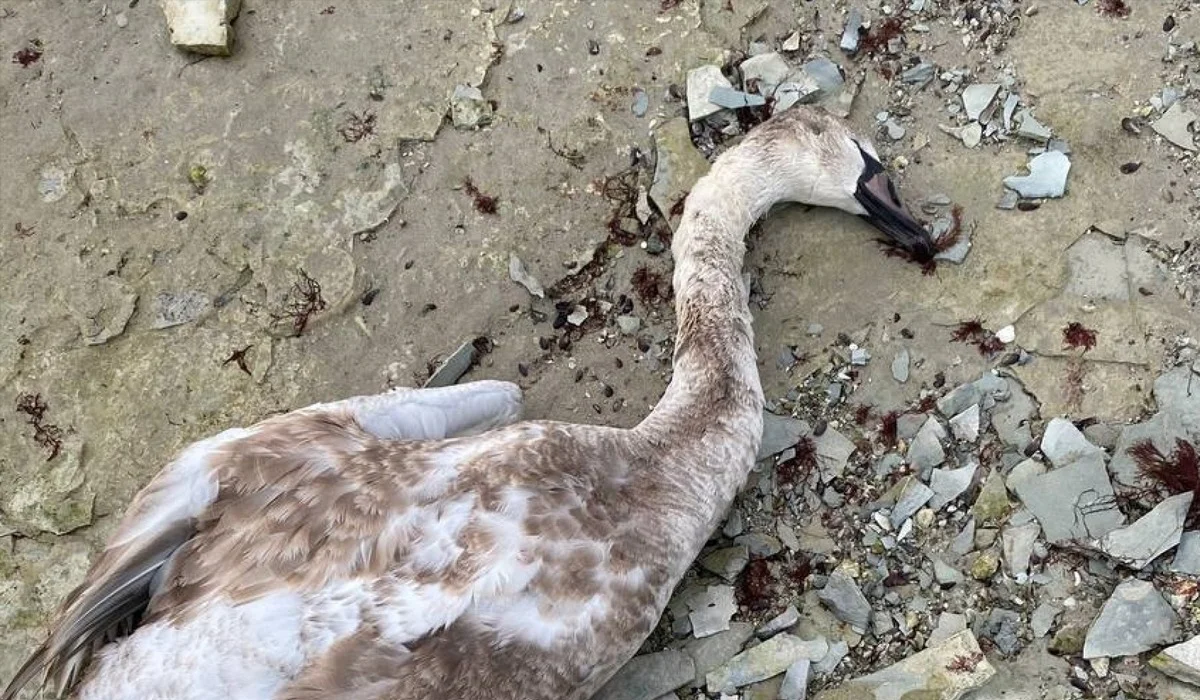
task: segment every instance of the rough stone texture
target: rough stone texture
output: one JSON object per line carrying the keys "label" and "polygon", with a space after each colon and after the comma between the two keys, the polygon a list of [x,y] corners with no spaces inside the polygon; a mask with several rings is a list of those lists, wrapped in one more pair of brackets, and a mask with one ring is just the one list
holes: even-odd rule
{"label": "rough stone texture", "polygon": [[177,47],[195,53],[222,56],[229,56],[232,50],[234,32],[230,24],[240,10],[241,0],[162,0],[161,4],[164,12],[171,41]]}
{"label": "rough stone texture", "polygon": [[694,688],[704,685],[707,674],[739,653],[744,645],[754,634],[754,626],[744,622],[731,622],[727,630],[705,637],[691,640],[683,646],[683,651],[689,655],[694,663],[696,675],[692,682]]}
{"label": "rough stone texture", "polygon": [[682,651],[670,649],[634,657],[624,666],[593,696],[593,700],[655,700],[661,696],[685,685],[695,677],[696,670],[692,657]]}
{"label": "rough stone texture", "polygon": [[710,672],[705,679],[708,692],[727,692],[783,673],[799,659],[818,660],[828,654],[828,645],[824,639],[805,640],[789,634],[780,634],[736,656],[723,665]]}
{"label": "rough stone texture", "polygon": [[1106,553],[1130,567],[1139,570],[1143,568],[1160,555],[1179,544],[1183,531],[1184,524],[1194,493],[1187,492],[1166,499],[1145,515],[1127,527],[1116,529],[1103,536],[1096,545]]}
{"label": "rough stone texture", "polygon": [[1187,641],[1167,648],[1163,650],[1150,659],[1150,664],[1160,671],[1180,680],[1196,685],[1200,685],[1200,637],[1193,637]]}
{"label": "rough stone texture", "polygon": [[1178,617],[1152,583],[1135,579],[1130,579],[1118,585],[1087,633],[1083,648],[1083,656],[1087,659],[1122,656],[1137,654],[1169,641],[1174,637]]}
{"label": "rough stone texture", "polygon": [[826,585],[818,594],[821,601],[840,619],[850,624],[858,630],[865,630],[870,619],[871,607],[858,585],[851,577],[839,568],[831,574]]}
{"label": "rough stone texture", "polygon": [[1094,454],[1074,461],[1067,466],[1054,469],[1042,475],[1020,481],[1016,486],[1018,495],[1027,508],[1037,517],[1049,541],[1054,542],[1070,539],[1092,539],[1101,537],[1124,524],[1124,517],[1113,502],[1113,493],[1101,455]]}
{"label": "rough stone texture", "polygon": [[1190,531],[1182,533],[1179,544],[1170,568],[1175,572],[1191,575],[1200,575],[1200,531]]}
{"label": "rough stone texture", "polygon": [[[675,118],[662,123],[654,132],[654,145],[656,157],[656,168],[653,182],[648,195],[660,212],[669,215],[672,210],[686,195],[698,179],[708,171],[709,163],[695,148],[691,141],[688,121],[683,118]],[[674,225],[678,217],[670,217],[669,221]]]}
{"label": "rough stone texture", "polygon": [[1076,461],[1085,456],[1098,455],[1104,456],[1103,450],[1088,442],[1086,438],[1070,421],[1060,418],[1053,418],[1047,425],[1041,443],[1041,450],[1055,467],[1062,467]]}
{"label": "rough stone texture", "polygon": [[[818,693],[814,700],[894,700],[900,698],[936,698],[940,700],[956,700],[969,691],[980,687],[995,674],[995,669],[983,655],[974,636],[968,631],[962,631],[941,643],[877,672],[848,681],[841,685]],[[961,658],[976,660],[962,667],[953,663]]]}

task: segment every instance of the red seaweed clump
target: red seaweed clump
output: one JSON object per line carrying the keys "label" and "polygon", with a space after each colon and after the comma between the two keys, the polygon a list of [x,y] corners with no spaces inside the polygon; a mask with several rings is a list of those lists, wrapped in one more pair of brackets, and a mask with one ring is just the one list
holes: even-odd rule
{"label": "red seaweed clump", "polygon": [[903,26],[901,20],[896,17],[890,17],[882,22],[879,26],[868,32],[859,42],[859,50],[871,55],[887,49],[888,43],[893,39],[903,34]]}
{"label": "red seaweed clump", "polygon": [[1126,18],[1130,13],[1130,9],[1124,0],[1098,0],[1097,5],[1097,11],[1104,16],[1119,18]]}
{"label": "red seaweed clump", "polygon": [[986,356],[1000,352],[1004,348],[1004,344],[996,335],[985,328],[983,319],[978,318],[960,322],[951,336],[951,341],[973,345],[977,348],[981,355]]}
{"label": "red seaweed clump", "polygon": [[773,592],[775,580],[768,561],[764,559],[757,559],[750,562],[743,571],[736,589],[738,603],[756,612],[768,609],[771,605],[774,597]]}
{"label": "red seaweed clump", "polygon": [[1071,322],[1062,330],[1064,346],[1069,349],[1081,349],[1085,352],[1095,347],[1097,339],[1097,332],[1084,326],[1078,322]]}
{"label": "red seaweed clump", "polygon": [[776,474],[781,484],[788,485],[802,484],[807,478],[811,471],[817,467],[816,450],[815,442],[811,436],[806,435],[801,437],[794,447],[795,455],[790,458],[779,463],[776,467]]}
{"label": "red seaweed clump", "polygon": [[481,213],[486,214],[493,215],[497,213],[499,198],[485,194],[468,178],[464,180],[463,187],[465,192],[472,197],[474,208]]}
{"label": "red seaweed clump", "polygon": [[1189,492],[1194,494],[1187,521],[1189,529],[1200,522],[1200,457],[1194,444],[1182,438],[1177,438],[1175,448],[1169,456],[1165,455],[1149,440],[1143,440],[1136,443],[1127,450],[1127,454],[1134,460],[1143,479],[1149,483],[1150,490],[1168,496]]}

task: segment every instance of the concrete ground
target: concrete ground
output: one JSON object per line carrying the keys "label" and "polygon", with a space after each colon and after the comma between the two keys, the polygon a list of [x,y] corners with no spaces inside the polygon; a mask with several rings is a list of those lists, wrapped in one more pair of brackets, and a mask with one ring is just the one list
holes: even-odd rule
{"label": "concrete ground", "polygon": [[[862,81],[849,121],[877,142],[913,209],[936,194],[961,205],[974,247],[962,265],[941,265],[933,276],[880,252],[867,225],[844,214],[787,207],[769,216],[753,239],[746,266],[758,282],[756,328],[766,395],[780,398],[822,367],[844,333],[875,357],[857,377],[853,402],[894,409],[1004,361],[948,341],[955,323],[979,316],[992,331],[1010,324],[1033,361],[1010,369],[1041,405],[1041,415],[1122,423],[1146,413],[1152,379],[1189,349],[1195,325],[1190,227],[1196,206],[1193,156],[1143,128],[1135,136],[1121,127],[1167,84],[1187,86],[1195,52],[1170,50],[1200,31],[1200,17],[1177,3],[1141,2],[1123,19],[1071,1],[928,4],[902,52],[985,83],[1011,76],[1021,97],[1072,151],[1068,193],[1031,211],[996,209],[1003,176],[1024,173],[1027,145],[986,143],[971,150],[941,131],[958,99],[936,80],[922,91],[900,83],[877,57],[849,58],[837,48],[847,7],[832,0],[612,2],[474,0],[459,2],[245,1],[232,58],[202,58],[171,47],[157,2],[0,0],[0,80],[0,630],[0,679],[7,679],[42,632],[46,617],[77,581],[131,496],[182,446],[214,432],[314,402],[415,384],[464,341],[486,336],[492,347],[467,378],[501,378],[525,387],[529,417],[632,426],[646,413],[667,383],[673,315],[669,304],[632,282],[640,268],[669,277],[670,255],[616,242],[607,227],[617,205],[604,194],[604,180],[636,166],[636,184],[651,184],[655,127],[685,111],[672,92],[697,65],[726,62],[758,40],[775,48],[796,30],[804,37],[796,60],[824,53]],[[494,122],[478,130],[458,130],[447,121],[448,97],[459,84],[478,86],[495,107]],[[597,317],[625,297],[641,328],[623,335],[611,320],[555,330],[556,303],[583,304]],[[1080,360],[1062,345],[1062,329],[1073,321],[1097,330],[1097,345]],[[539,300],[509,278],[513,253],[552,294]],[[296,336],[306,279],[317,281],[323,305]],[[908,133],[895,143],[880,133],[876,114],[898,114]],[[907,383],[893,380],[890,360],[904,346],[913,358]],[[494,215],[477,211],[469,184],[499,201]],[[775,361],[784,345],[808,358],[786,371]],[[644,117],[631,111],[636,87],[650,98]],[[870,1],[862,9],[877,21],[893,9]],[[25,48],[42,53],[26,66],[14,56]]]}

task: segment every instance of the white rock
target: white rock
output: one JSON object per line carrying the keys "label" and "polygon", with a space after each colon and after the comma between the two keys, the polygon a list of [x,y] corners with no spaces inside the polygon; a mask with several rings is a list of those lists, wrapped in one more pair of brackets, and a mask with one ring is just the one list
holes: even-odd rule
{"label": "white rock", "polygon": [[174,45],[185,50],[201,54],[227,56],[231,53],[234,36],[230,23],[240,11],[241,0],[161,0],[171,40]]}
{"label": "white rock", "polygon": [[996,334],[997,339],[1006,344],[1014,342],[1016,337],[1015,327],[1010,324],[996,331],[995,336]]}

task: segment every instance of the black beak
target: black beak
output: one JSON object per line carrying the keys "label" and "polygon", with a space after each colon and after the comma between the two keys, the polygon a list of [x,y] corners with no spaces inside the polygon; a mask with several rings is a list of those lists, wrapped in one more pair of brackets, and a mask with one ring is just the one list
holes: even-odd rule
{"label": "black beak", "polygon": [[935,244],[929,232],[909,214],[900,200],[892,183],[880,162],[860,148],[866,167],[859,179],[855,197],[866,211],[865,219],[886,235],[898,246],[912,255],[917,262],[928,262],[937,254]]}

